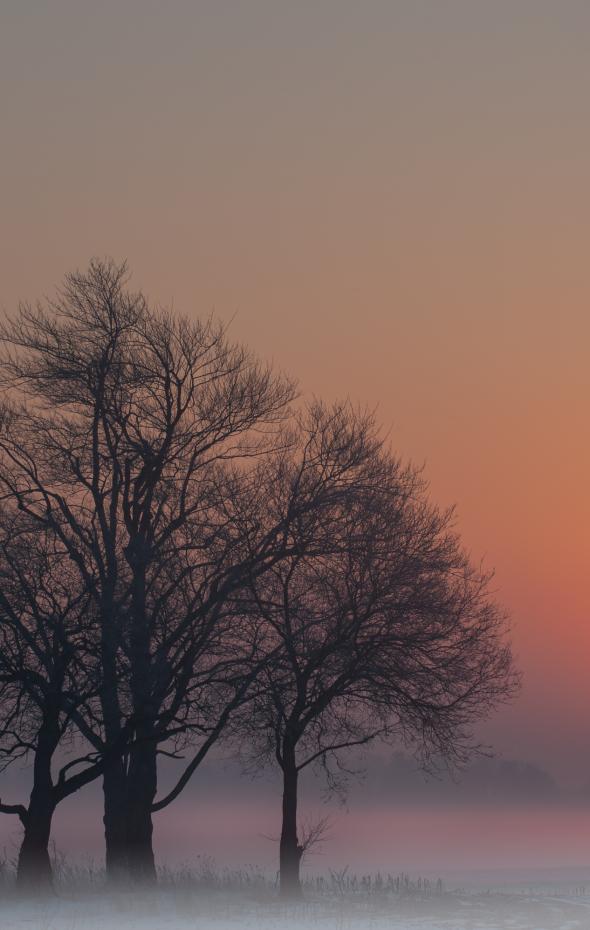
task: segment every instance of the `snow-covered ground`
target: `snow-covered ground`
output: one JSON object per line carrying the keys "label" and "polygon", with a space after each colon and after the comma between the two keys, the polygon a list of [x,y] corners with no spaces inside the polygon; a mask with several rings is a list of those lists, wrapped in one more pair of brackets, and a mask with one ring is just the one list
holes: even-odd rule
{"label": "snow-covered ground", "polygon": [[18,901],[6,893],[0,903],[0,927],[4,930],[156,930],[294,930],[365,930],[509,930],[590,930],[590,895],[579,890],[511,892],[443,892],[439,894],[412,894],[348,897],[316,896],[300,904],[287,906],[265,894],[206,893],[183,889],[70,896],[62,892],[52,900]]}

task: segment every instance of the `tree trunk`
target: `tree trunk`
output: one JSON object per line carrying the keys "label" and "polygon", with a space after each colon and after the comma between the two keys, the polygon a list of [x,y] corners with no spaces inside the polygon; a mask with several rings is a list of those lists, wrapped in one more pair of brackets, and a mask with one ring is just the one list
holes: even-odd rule
{"label": "tree trunk", "polygon": [[142,742],[139,735],[140,742],[131,750],[127,782],[126,832],[129,875],[134,882],[156,882],[156,871],[152,840],[153,826],[151,809],[155,798],[157,787],[156,744],[148,739]]}
{"label": "tree trunk", "polygon": [[33,767],[33,784],[26,816],[23,821],[24,833],[17,864],[17,887],[22,890],[44,892],[52,890],[52,871],[49,853],[49,846],[52,818],[56,804],[51,772],[51,762],[60,737],[57,712],[52,708],[45,715],[38,734]]}
{"label": "tree trunk", "polygon": [[[108,882],[116,884],[126,880],[128,876],[126,829],[126,803],[127,793],[126,762],[123,756],[110,758],[105,767],[103,777],[104,811],[103,820],[105,835],[105,863]],[[119,680],[117,662],[118,638],[117,632],[118,622],[113,583],[109,581],[105,587],[101,609],[101,650],[102,680],[100,698],[105,730],[105,740],[108,747],[115,746],[121,737],[122,717],[119,696]],[[116,574],[111,566],[111,574]]]}
{"label": "tree trunk", "polygon": [[282,827],[280,841],[280,894],[282,898],[296,900],[302,897],[300,877],[300,864],[303,851],[298,841],[297,830],[297,802],[298,772],[296,767],[294,746],[286,745],[283,752],[283,790],[282,813]]}
{"label": "tree trunk", "polygon": [[127,879],[128,873],[127,838],[126,831],[126,812],[127,782],[124,759],[116,758],[109,762],[105,768],[103,778],[104,812],[103,820],[105,832],[105,860],[107,880],[113,883],[119,883]]}
{"label": "tree trunk", "polygon": [[137,721],[135,732],[135,743],[130,752],[127,780],[127,839],[129,874],[134,882],[156,882],[156,872],[152,841],[153,827],[151,810],[157,790],[157,744],[154,738],[153,723],[156,716],[156,709],[153,705],[153,677],[149,620],[146,605],[146,567],[149,557],[150,549],[148,529],[144,528],[143,532],[130,542],[126,554],[133,573],[130,648],[130,683],[134,715]]}
{"label": "tree trunk", "polygon": [[24,823],[24,834],[18,858],[16,882],[19,889],[28,893],[33,892],[45,893],[53,890],[53,877],[49,851],[49,846],[52,818],[55,806],[50,794],[43,794],[37,793],[33,790],[30,803]]}

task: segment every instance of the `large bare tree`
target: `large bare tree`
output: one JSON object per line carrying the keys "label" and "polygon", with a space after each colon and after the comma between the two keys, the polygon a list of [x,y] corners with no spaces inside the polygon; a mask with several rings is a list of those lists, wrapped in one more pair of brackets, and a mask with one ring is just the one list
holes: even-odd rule
{"label": "large bare tree", "polygon": [[[227,521],[224,494],[249,478],[250,464],[274,443],[276,429],[293,394],[292,384],[257,363],[247,350],[229,343],[221,324],[177,318],[150,308],[142,295],[127,291],[125,267],[95,260],[86,272],[68,275],[55,300],[35,306],[24,305],[2,329],[4,385],[9,389],[0,437],[0,492],[32,520],[56,537],[92,598],[100,633],[100,716],[89,729],[81,717],[82,730],[108,760],[104,767],[105,827],[108,872],[112,875],[130,868],[137,876],[154,877],[151,809],[157,789],[157,747],[173,737],[200,661],[206,669],[218,641],[217,628],[221,604],[243,575],[238,523]],[[255,555],[261,563],[273,557],[273,539],[261,540]],[[128,732],[131,742],[124,755],[112,751]],[[180,592],[186,594],[181,615],[175,614]]]}

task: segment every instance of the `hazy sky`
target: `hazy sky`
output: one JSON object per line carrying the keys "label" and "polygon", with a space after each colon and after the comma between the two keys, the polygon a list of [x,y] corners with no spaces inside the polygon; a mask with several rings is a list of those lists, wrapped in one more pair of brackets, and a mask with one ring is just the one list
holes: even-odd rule
{"label": "hazy sky", "polygon": [[434,497],[440,504],[458,503],[458,525],[473,556],[496,568],[497,592],[513,615],[515,649],[526,679],[522,697],[484,730],[501,752],[540,764],[562,780],[583,783],[590,778],[590,737],[588,725],[590,450],[588,425],[590,318],[590,97],[590,4],[583,0],[405,0],[317,0],[308,2],[196,0],[0,0],[1,263],[0,308],[13,310],[18,300],[50,293],[66,271],[104,254],[128,259],[136,286],[180,312],[233,318],[232,333],[300,379],[303,391],[375,404],[398,452],[426,465]]}

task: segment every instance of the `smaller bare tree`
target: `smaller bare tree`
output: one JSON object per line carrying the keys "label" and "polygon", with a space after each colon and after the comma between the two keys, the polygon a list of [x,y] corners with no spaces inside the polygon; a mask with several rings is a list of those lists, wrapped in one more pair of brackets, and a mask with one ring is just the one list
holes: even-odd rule
{"label": "smaller bare tree", "polygon": [[[420,473],[390,457],[376,439],[372,422],[341,407],[336,415],[325,412],[305,434],[301,444],[307,456],[319,440],[324,450],[328,435],[333,456],[355,437],[362,465],[347,472],[344,495],[324,514],[329,533],[316,534],[322,520],[298,523],[299,540],[292,553],[264,575],[251,579],[249,608],[265,621],[268,648],[273,648],[273,660],[265,668],[256,698],[240,721],[239,737],[254,758],[279,764],[283,778],[282,825],[280,844],[280,886],[283,897],[300,896],[300,863],[305,847],[297,823],[298,778],[306,767],[320,764],[332,779],[334,762],[347,750],[377,739],[412,741],[424,760],[440,755],[453,763],[465,759],[474,745],[471,723],[512,694],[517,683],[509,647],[503,643],[504,615],[489,596],[488,578],[471,566],[451,528],[452,512],[441,512],[428,503]],[[283,461],[283,487],[294,487],[302,471],[295,459],[287,470]],[[288,507],[288,494],[268,491],[270,507]]]}
{"label": "smaller bare tree", "polygon": [[[0,696],[3,712],[0,728],[0,769],[20,760],[32,759],[33,781],[28,803],[0,804],[0,812],[19,816],[23,828],[23,836],[17,864],[17,886],[45,890],[51,883],[49,844],[52,819],[56,806],[65,798],[99,776],[102,771],[102,760],[90,752],[68,757],[66,749],[75,748],[73,721],[92,702],[97,690],[96,659],[96,626],[90,610],[90,597],[80,586],[77,576],[49,533],[40,530],[20,515],[5,510],[0,516]],[[60,769],[54,773],[58,749],[63,750]]]}

